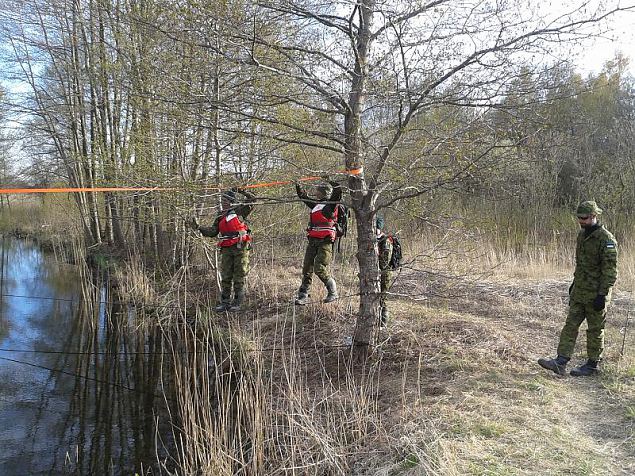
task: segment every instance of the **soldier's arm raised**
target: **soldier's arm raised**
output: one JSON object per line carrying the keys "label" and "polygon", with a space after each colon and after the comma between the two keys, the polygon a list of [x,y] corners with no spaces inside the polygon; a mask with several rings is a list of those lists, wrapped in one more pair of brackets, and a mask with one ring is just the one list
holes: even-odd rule
{"label": "soldier's arm raised", "polygon": [[342,193],[342,189],[341,185],[337,182],[333,181],[329,181],[330,185],[333,187],[330,199],[330,201],[337,202],[341,201]]}
{"label": "soldier's arm raised", "polygon": [[316,203],[317,202],[312,201],[307,194],[303,188],[300,184],[296,182],[295,185],[297,197],[298,196],[309,208],[313,209],[315,207]]}
{"label": "soldier's arm raised", "polygon": [[337,204],[341,199],[342,195],[342,189],[340,184],[333,181],[329,181],[330,185],[333,187],[332,192],[329,198],[329,202],[322,211],[325,217],[330,218],[333,216],[335,208],[336,208]]}
{"label": "soldier's arm raised", "polygon": [[256,196],[251,192],[244,189],[237,189],[237,192],[241,194],[247,198],[246,203],[238,206],[235,210],[236,214],[245,218],[252,212],[254,207],[254,203],[256,200]]}

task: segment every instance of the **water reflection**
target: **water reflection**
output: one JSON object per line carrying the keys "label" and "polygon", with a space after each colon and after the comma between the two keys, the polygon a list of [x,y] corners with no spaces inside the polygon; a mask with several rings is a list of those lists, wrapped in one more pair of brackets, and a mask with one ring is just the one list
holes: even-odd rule
{"label": "water reflection", "polygon": [[160,384],[163,342],[157,329],[147,332],[122,332],[130,311],[117,305],[114,297],[108,295],[100,275],[88,273],[81,267],[58,263],[29,242],[6,238],[3,242],[0,271],[0,446],[0,475],[71,474],[75,475],[157,473],[157,458],[162,456],[165,438],[157,439],[157,429],[164,425],[159,415],[167,414]]}

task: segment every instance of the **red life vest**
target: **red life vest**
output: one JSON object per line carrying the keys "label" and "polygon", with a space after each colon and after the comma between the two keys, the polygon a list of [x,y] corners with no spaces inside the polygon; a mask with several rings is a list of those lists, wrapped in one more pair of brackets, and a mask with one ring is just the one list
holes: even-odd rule
{"label": "red life vest", "polygon": [[338,210],[336,206],[332,218],[329,219],[323,215],[322,211],[326,204],[318,204],[311,210],[309,227],[307,229],[307,236],[309,237],[323,239],[327,237],[331,237],[331,241],[335,241],[336,237],[336,227]]}
{"label": "red life vest", "polygon": [[230,210],[229,212],[222,216],[218,223],[219,235],[219,239],[218,246],[223,247],[227,247],[239,244],[250,242],[251,238],[250,231],[246,223],[242,221],[234,211]]}

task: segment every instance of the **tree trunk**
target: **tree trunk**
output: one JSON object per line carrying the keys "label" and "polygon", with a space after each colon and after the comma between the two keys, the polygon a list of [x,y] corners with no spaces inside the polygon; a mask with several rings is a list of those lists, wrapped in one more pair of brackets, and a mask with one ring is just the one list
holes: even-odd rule
{"label": "tree trunk", "polygon": [[[355,331],[353,337],[353,350],[355,359],[363,361],[367,357],[371,342],[372,330],[379,317],[378,295],[380,288],[378,260],[375,250],[375,232],[373,224],[375,216],[375,193],[369,189],[363,172],[349,177],[349,187],[351,191],[353,209],[356,217],[359,273],[359,286],[360,302]],[[345,119],[345,161],[347,170],[361,169],[364,162],[361,149],[361,114],[364,105],[366,82],[368,75],[368,55],[370,48],[372,19],[376,1],[372,0],[362,0],[359,12],[359,31],[355,46],[357,59],[349,96],[348,109]]]}

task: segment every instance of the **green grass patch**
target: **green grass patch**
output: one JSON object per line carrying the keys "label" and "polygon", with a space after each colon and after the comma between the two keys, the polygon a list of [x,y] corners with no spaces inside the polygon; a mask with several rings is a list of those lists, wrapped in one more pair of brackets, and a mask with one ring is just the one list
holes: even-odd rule
{"label": "green grass patch", "polygon": [[411,469],[417,467],[420,463],[419,457],[416,454],[410,453],[403,459],[400,465],[401,469],[406,470]]}
{"label": "green grass patch", "polygon": [[497,438],[501,436],[507,432],[507,429],[504,425],[497,422],[491,422],[480,422],[475,424],[473,430],[477,434],[486,438]]}

